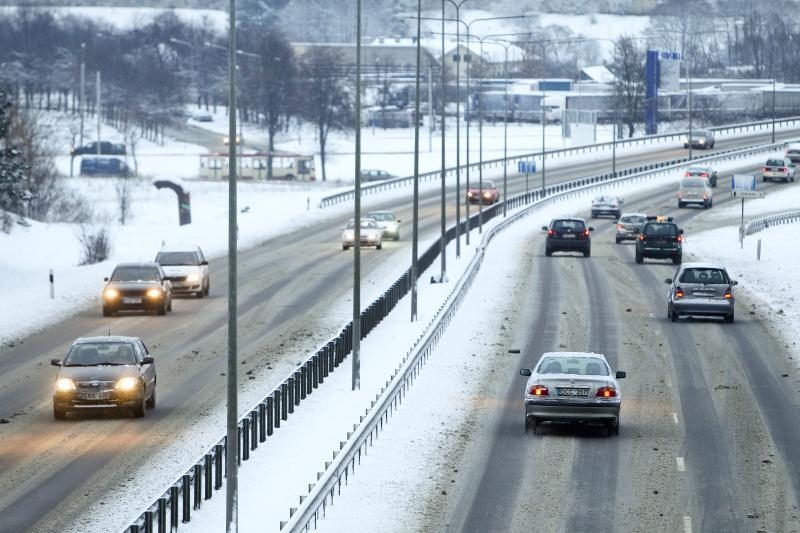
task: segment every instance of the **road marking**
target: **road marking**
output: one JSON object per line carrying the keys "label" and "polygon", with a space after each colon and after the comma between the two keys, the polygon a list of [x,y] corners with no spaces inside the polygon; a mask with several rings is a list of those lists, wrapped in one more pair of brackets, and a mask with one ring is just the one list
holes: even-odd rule
{"label": "road marking", "polygon": [[678,424],[679,422],[677,413],[674,413],[673,411],[672,416],[673,420],[675,424]]}
{"label": "road marking", "polygon": [[684,533],[691,533],[692,531],[692,526],[691,517],[689,516],[684,516],[683,519],[683,525]]}
{"label": "road marking", "polygon": [[675,458],[677,463],[677,468],[679,472],[685,472],[685,465],[684,458],[679,456]]}

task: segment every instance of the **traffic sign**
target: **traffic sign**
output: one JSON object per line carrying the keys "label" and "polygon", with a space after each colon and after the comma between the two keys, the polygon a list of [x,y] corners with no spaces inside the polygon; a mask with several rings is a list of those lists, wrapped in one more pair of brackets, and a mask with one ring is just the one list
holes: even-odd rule
{"label": "traffic sign", "polygon": [[518,173],[536,173],[536,161],[518,161]]}
{"label": "traffic sign", "polygon": [[761,191],[742,189],[732,189],[732,198],[765,198],[765,191]]}

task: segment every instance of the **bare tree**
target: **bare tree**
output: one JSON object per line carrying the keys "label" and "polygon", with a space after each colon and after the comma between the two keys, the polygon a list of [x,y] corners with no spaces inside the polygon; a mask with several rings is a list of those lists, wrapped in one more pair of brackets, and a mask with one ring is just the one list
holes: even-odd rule
{"label": "bare tree", "polygon": [[619,113],[619,120],[628,125],[628,136],[633,137],[636,123],[641,121],[642,105],[644,101],[645,85],[645,53],[631,36],[622,36],[615,43],[614,61],[608,66],[615,76],[614,91],[614,107]]}

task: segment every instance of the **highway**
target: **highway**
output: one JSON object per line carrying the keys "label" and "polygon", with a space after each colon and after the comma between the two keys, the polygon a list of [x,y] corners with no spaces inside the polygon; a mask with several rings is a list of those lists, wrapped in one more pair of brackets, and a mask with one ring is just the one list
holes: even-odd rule
{"label": "highway", "polygon": [[[222,258],[211,261],[212,288],[209,300],[176,300],[173,313],[165,317],[129,315],[108,320],[101,318],[99,303],[0,351],[0,416],[11,422],[0,427],[0,532],[89,531],[98,524],[85,522],[84,509],[103,501],[112,522],[99,530],[119,530],[140,507],[139,502],[121,501],[113,496],[126,487],[150,480],[140,476],[144,465],[161,460],[170,482],[219,437],[197,433],[199,424],[225,399],[226,307],[226,260]],[[541,334],[531,336],[524,349],[528,354],[556,347],[562,334],[586,347],[599,346],[633,377],[625,383],[628,396],[624,420],[626,435],[645,411],[635,409],[638,388],[641,406],[659,409],[646,394],[662,375],[675,383],[675,391],[665,388],[682,424],[658,428],[666,441],[682,448],[695,484],[709,500],[700,501],[708,524],[725,525],[742,510],[742,495],[727,483],[755,483],[764,488],[764,498],[774,497],[782,486],[796,487],[796,469],[763,480],[760,465],[742,464],[743,453],[729,458],[731,430],[747,430],[744,420],[762,420],[759,409],[780,409],[774,404],[720,399],[734,395],[711,393],[701,379],[705,372],[726,370],[724,376],[738,381],[740,368],[723,365],[722,342],[758,350],[756,358],[740,371],[769,376],[774,362],[765,356],[774,341],[745,316],[731,340],[721,324],[688,324],[676,333],[664,330],[665,351],[634,359],[621,345],[655,346],[651,327],[631,328],[618,309],[591,309],[581,293],[564,300],[561,293],[592,279],[598,281],[590,287],[598,301],[623,301],[632,279],[650,296],[635,302],[661,302],[662,284],[656,284],[669,268],[648,265],[646,270],[634,270],[630,247],[597,248],[609,261],[593,260],[564,273],[554,265],[575,260],[563,258],[544,266],[543,301],[554,305],[532,307],[532,328]],[[331,337],[348,318],[339,310],[351,293],[353,255],[341,251],[339,238],[344,219],[332,218],[329,225],[314,232],[303,230],[272,239],[239,255],[239,292],[241,377],[252,376],[266,393],[314,347]],[[52,419],[51,392],[55,372],[48,360],[61,357],[75,337],[106,334],[110,325],[112,333],[140,335],[155,354],[158,367],[158,405],[143,421],[105,415],[58,422]],[[554,458],[574,456],[573,465],[596,465],[599,452],[605,470],[593,472],[602,479],[617,473],[615,495],[589,498],[580,483],[594,483],[582,467],[567,472],[575,485],[564,486],[559,502],[579,502],[575,509],[646,504],[634,496],[646,488],[626,481],[630,457],[639,457],[643,469],[653,467],[653,460],[624,439],[577,441],[568,431],[560,441],[565,448],[548,450],[547,438],[531,442],[517,439],[522,416],[510,412],[499,432],[510,440],[491,441],[499,453],[491,455],[506,466],[487,464],[478,489],[492,496],[494,470],[519,473],[519,458],[535,469],[529,445]],[[366,250],[362,253],[364,280],[392,261],[410,263],[411,188],[407,199],[398,203],[366,197],[365,208],[392,208],[404,222],[404,240],[386,243],[381,251]],[[522,508],[535,513],[545,501],[518,501],[517,512],[499,515],[470,503],[463,519],[464,528],[477,531],[494,520],[524,520]],[[440,226],[437,194],[428,192],[421,204],[420,232],[423,238],[435,237]],[[548,183],[610,171],[609,162],[589,165],[563,165],[548,172]],[[686,150],[662,146],[655,154],[620,157],[618,167],[684,156]],[[799,437],[789,429],[766,424],[760,438],[774,440],[778,453]],[[528,495],[533,476],[498,481],[510,484],[504,494]],[[571,322],[584,312],[588,330],[576,322],[570,334],[558,313],[569,304]],[[718,140],[718,150],[767,140],[769,133],[729,142]],[[757,399],[784,400],[781,387],[752,393]],[[509,176],[509,195],[525,190],[525,177]],[[579,515],[548,510],[555,520],[583,520]],[[518,398],[521,385],[513,379],[505,392]],[[698,362],[696,353],[706,353],[706,344],[716,355]],[[449,202],[448,225],[455,223],[454,202]],[[650,210],[660,205],[655,197],[640,207]],[[152,497],[158,496],[166,485],[154,483]],[[608,236],[608,228],[598,228],[597,242]],[[777,498],[789,509],[795,498]],[[655,424],[651,412],[641,424]],[[674,451],[665,445],[658,457]],[[664,310],[659,307],[655,316],[661,322]],[[624,524],[623,512],[614,523]],[[749,445],[765,450],[763,442]],[[728,183],[721,178],[719,191]]]}

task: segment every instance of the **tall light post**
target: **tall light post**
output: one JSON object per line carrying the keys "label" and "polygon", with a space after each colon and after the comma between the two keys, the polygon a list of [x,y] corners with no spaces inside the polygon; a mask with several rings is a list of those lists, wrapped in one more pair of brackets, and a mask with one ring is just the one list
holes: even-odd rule
{"label": "tall light post", "polygon": [[445,111],[446,105],[446,64],[445,37],[444,33],[445,27],[445,0],[441,0],[441,23],[442,27],[441,46],[442,55],[441,74],[441,121],[442,123],[441,132],[441,211],[440,222],[441,226],[440,249],[440,263],[441,269],[439,283],[444,283],[447,281],[446,274],[446,154],[445,150],[446,128],[446,115]]}
{"label": "tall light post", "polygon": [[773,76],[772,83],[772,136],[771,136],[773,145],[776,142],[775,131],[776,114],[775,110],[776,102],[776,81]]}
{"label": "tall light post", "polygon": [[360,253],[361,213],[361,45],[362,9],[361,0],[356,0],[356,68],[355,99],[355,194],[354,209],[354,262],[352,331],[353,337],[353,345],[351,383],[351,390],[360,390],[360,338],[361,334],[360,321]]}
{"label": "tall light post", "polygon": [[83,146],[84,142],[84,125],[85,103],[85,57],[86,43],[82,41],[81,45],[80,80],[80,92],[79,99],[80,119],[80,123],[79,146]]}
{"label": "tall light post", "polygon": [[[421,46],[421,0],[417,0],[417,36],[416,41],[415,118],[414,173],[412,226],[413,230],[412,247],[411,291],[411,322],[417,321],[417,291],[418,269],[418,238],[419,206],[419,132],[420,92]],[[428,83],[429,89],[431,82],[431,70],[429,66],[428,73]],[[432,110],[432,100],[429,96],[428,105]]]}

